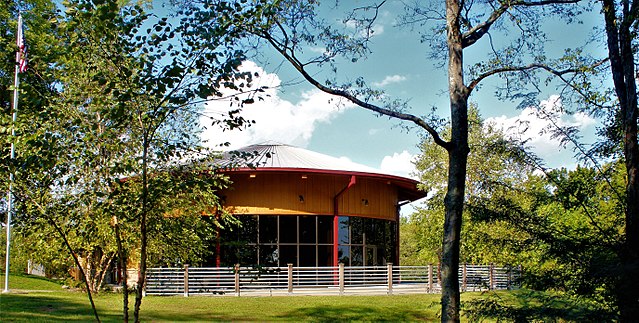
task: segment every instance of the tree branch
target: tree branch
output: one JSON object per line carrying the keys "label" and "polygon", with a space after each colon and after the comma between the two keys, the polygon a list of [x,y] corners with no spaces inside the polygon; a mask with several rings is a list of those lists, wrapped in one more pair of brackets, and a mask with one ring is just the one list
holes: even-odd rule
{"label": "tree branch", "polygon": [[517,1],[511,2],[507,1],[502,3],[499,7],[495,9],[485,21],[473,27],[462,35],[462,47],[465,48],[471,46],[484,36],[488,32],[491,27],[508,9],[519,6],[530,7],[541,6],[555,4],[568,4],[581,2],[579,0],[546,0],[542,1]]}
{"label": "tree branch", "polygon": [[322,84],[318,81],[305,70],[304,64],[287,52],[287,48],[279,46],[281,43],[277,42],[268,32],[265,31],[256,35],[267,40],[286,60],[290,62],[293,66],[307,81],[318,89],[326,93],[342,97],[363,108],[377,113],[398,119],[412,122],[427,131],[432,137],[435,143],[449,151],[451,144],[440,137],[437,131],[421,118],[414,115],[401,112],[385,108],[363,101],[347,91],[328,87]]}

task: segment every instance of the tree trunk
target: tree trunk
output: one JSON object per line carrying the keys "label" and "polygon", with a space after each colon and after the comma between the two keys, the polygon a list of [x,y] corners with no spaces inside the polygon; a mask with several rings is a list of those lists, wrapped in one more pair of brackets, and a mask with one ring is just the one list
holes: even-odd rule
{"label": "tree trunk", "polygon": [[639,13],[636,1],[630,8],[629,0],[625,0],[620,4],[622,15],[618,17],[614,0],[602,0],[602,12],[604,16],[608,48],[614,85],[619,104],[623,136],[623,149],[626,169],[627,181],[625,199],[625,241],[619,253],[621,264],[621,273],[616,291],[617,303],[620,313],[620,322],[634,322],[639,316],[639,276],[635,273],[639,272],[639,147],[637,135],[638,125],[638,112],[636,88],[636,77],[634,67],[634,57],[632,47],[632,40],[631,27]]}
{"label": "tree trunk", "polygon": [[448,147],[449,169],[445,207],[444,235],[442,246],[442,322],[460,322],[460,297],[458,277],[461,226],[465,191],[465,184],[467,160],[469,151],[468,144],[468,110],[467,101],[469,91],[464,84],[463,73],[463,51],[459,17],[461,8],[459,0],[446,0],[448,60],[449,92],[451,115],[451,135],[450,146]]}
{"label": "tree trunk", "polygon": [[127,259],[122,243],[120,232],[120,225],[116,216],[114,216],[113,219],[117,246],[117,250],[119,266],[122,271],[122,280],[123,302],[123,322],[128,323],[129,319],[128,306],[129,297],[128,282],[127,263]]}
{"label": "tree trunk", "polygon": [[143,141],[142,164],[142,204],[140,224],[141,243],[140,248],[140,260],[134,309],[134,320],[136,323],[140,322],[139,313],[143,295],[143,291],[145,283],[146,266],[147,258],[147,230],[146,226],[148,209],[148,155],[149,143],[148,136],[144,136]]}

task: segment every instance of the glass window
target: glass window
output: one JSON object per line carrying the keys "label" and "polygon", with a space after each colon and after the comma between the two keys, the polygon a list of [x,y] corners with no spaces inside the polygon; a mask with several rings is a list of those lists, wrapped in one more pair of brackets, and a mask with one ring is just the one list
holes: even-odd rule
{"label": "glass window", "polygon": [[365,225],[365,243],[368,244],[379,245],[383,244],[384,240],[384,222],[386,221],[374,219],[365,219],[364,223]]}
{"label": "glass window", "polygon": [[276,245],[260,245],[259,248],[259,264],[263,266],[278,266],[279,254]]}
{"label": "glass window", "polygon": [[363,244],[363,218],[356,217],[352,217],[350,220],[351,228],[351,244]]}
{"label": "glass window", "polygon": [[299,250],[299,266],[302,267],[315,267],[316,265],[316,246],[314,245],[300,245]]}
{"label": "glass window", "polygon": [[300,243],[316,243],[316,222],[317,216],[299,216],[299,229]]}
{"label": "glass window", "polygon": [[317,250],[318,252],[318,256],[317,258],[318,262],[317,266],[332,266],[333,258],[333,246],[331,245],[319,245]]}
{"label": "glass window", "polygon": [[248,243],[257,243],[257,220],[256,216],[238,216],[242,224],[240,228],[237,229],[238,233],[238,240]]}
{"label": "glass window", "polygon": [[338,263],[342,263],[346,266],[350,266],[350,247],[348,246],[339,246],[338,251]]}
{"label": "glass window", "polygon": [[345,244],[349,244],[350,242],[349,225],[349,217],[341,216],[338,221],[339,221],[338,236],[339,243],[340,245]]}
{"label": "glass window", "polygon": [[363,247],[361,246],[351,246],[351,266],[363,266]]}
{"label": "glass window", "polygon": [[279,250],[280,248],[279,266],[283,267],[288,265],[289,263],[294,265],[292,266],[297,266],[297,246],[295,245],[280,245]]}
{"label": "glass window", "polygon": [[259,216],[259,239],[260,243],[277,243],[277,217],[275,216],[261,215],[263,216]]}
{"label": "glass window", "polygon": [[318,216],[318,243],[328,243],[333,244],[333,222],[334,216]]}
{"label": "glass window", "polygon": [[280,236],[279,243],[297,243],[297,216],[279,216],[279,232]]}

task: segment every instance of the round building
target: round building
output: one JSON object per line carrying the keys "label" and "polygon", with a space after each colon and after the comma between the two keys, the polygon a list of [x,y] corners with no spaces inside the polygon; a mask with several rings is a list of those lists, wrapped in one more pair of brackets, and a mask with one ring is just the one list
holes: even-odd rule
{"label": "round building", "polygon": [[399,264],[399,210],[402,205],[424,197],[426,193],[417,189],[417,181],[411,179],[384,173],[372,168],[289,145],[266,143],[245,147],[225,156],[224,163],[230,163],[234,156],[242,155],[245,159],[242,166],[224,170],[233,183],[232,187],[220,193],[227,211],[234,214],[243,224],[238,228],[219,231],[212,262],[218,266],[227,266],[235,264],[275,267],[290,264],[301,267],[336,266],[339,262],[349,266],[369,266],[384,265],[388,263]]}

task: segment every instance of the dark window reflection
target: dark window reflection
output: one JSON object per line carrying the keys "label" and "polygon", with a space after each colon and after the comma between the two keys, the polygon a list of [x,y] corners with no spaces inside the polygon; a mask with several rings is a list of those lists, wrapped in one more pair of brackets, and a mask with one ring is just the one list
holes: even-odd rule
{"label": "dark window reflection", "polygon": [[297,243],[297,216],[280,216],[280,239],[279,243]]}
{"label": "dark window reflection", "polygon": [[293,264],[294,266],[298,266],[297,263],[297,246],[293,245],[280,245],[280,258],[279,265],[282,266],[286,266],[289,264]]}
{"label": "dark window reflection", "polygon": [[239,219],[241,220],[242,226],[237,230],[239,234],[238,239],[247,243],[257,243],[257,216],[241,216]]}
{"label": "dark window reflection", "polygon": [[299,219],[299,229],[300,243],[316,243],[316,222],[317,216],[300,216]]}
{"label": "dark window reflection", "polygon": [[316,265],[316,246],[314,245],[300,245],[299,250],[299,266],[302,267],[315,267]]}
{"label": "dark window reflection", "polygon": [[[248,266],[258,264],[264,266],[285,266],[289,263],[299,266],[311,267],[316,266],[333,266],[334,247],[333,242],[334,217],[329,215],[319,216],[279,216],[275,215],[247,216],[239,215],[242,227],[235,227],[228,225],[210,241],[210,255],[202,263],[216,265],[217,243],[220,247],[221,266],[231,266],[237,263]],[[348,266],[377,266],[396,261],[397,255],[396,245],[397,241],[396,223],[386,220],[341,216],[338,220],[338,261]]]}
{"label": "dark window reflection", "polygon": [[277,216],[271,216],[263,215],[259,217],[259,239],[260,243],[277,243]]}
{"label": "dark window reflection", "polygon": [[362,266],[364,265],[363,260],[363,247],[361,246],[351,246],[351,266]]}
{"label": "dark window reflection", "polygon": [[332,266],[333,258],[333,246],[331,245],[319,245],[318,248],[318,256],[317,258],[318,262],[317,266]]}
{"label": "dark window reflection", "polygon": [[333,243],[333,222],[334,216],[318,216],[318,243]]}
{"label": "dark window reflection", "polygon": [[347,266],[350,266],[350,247],[348,246],[339,246],[338,251],[338,262],[343,264]]}
{"label": "dark window reflection", "polygon": [[279,255],[276,245],[263,245],[259,247],[259,264],[262,266],[278,266]]}
{"label": "dark window reflection", "polygon": [[352,217],[350,222],[351,226],[351,244],[363,244],[363,233],[364,235],[363,226],[363,218],[356,217]]}
{"label": "dark window reflection", "polygon": [[339,223],[338,232],[338,236],[339,244],[349,244],[350,242],[349,221],[349,217],[342,216],[338,218]]}

